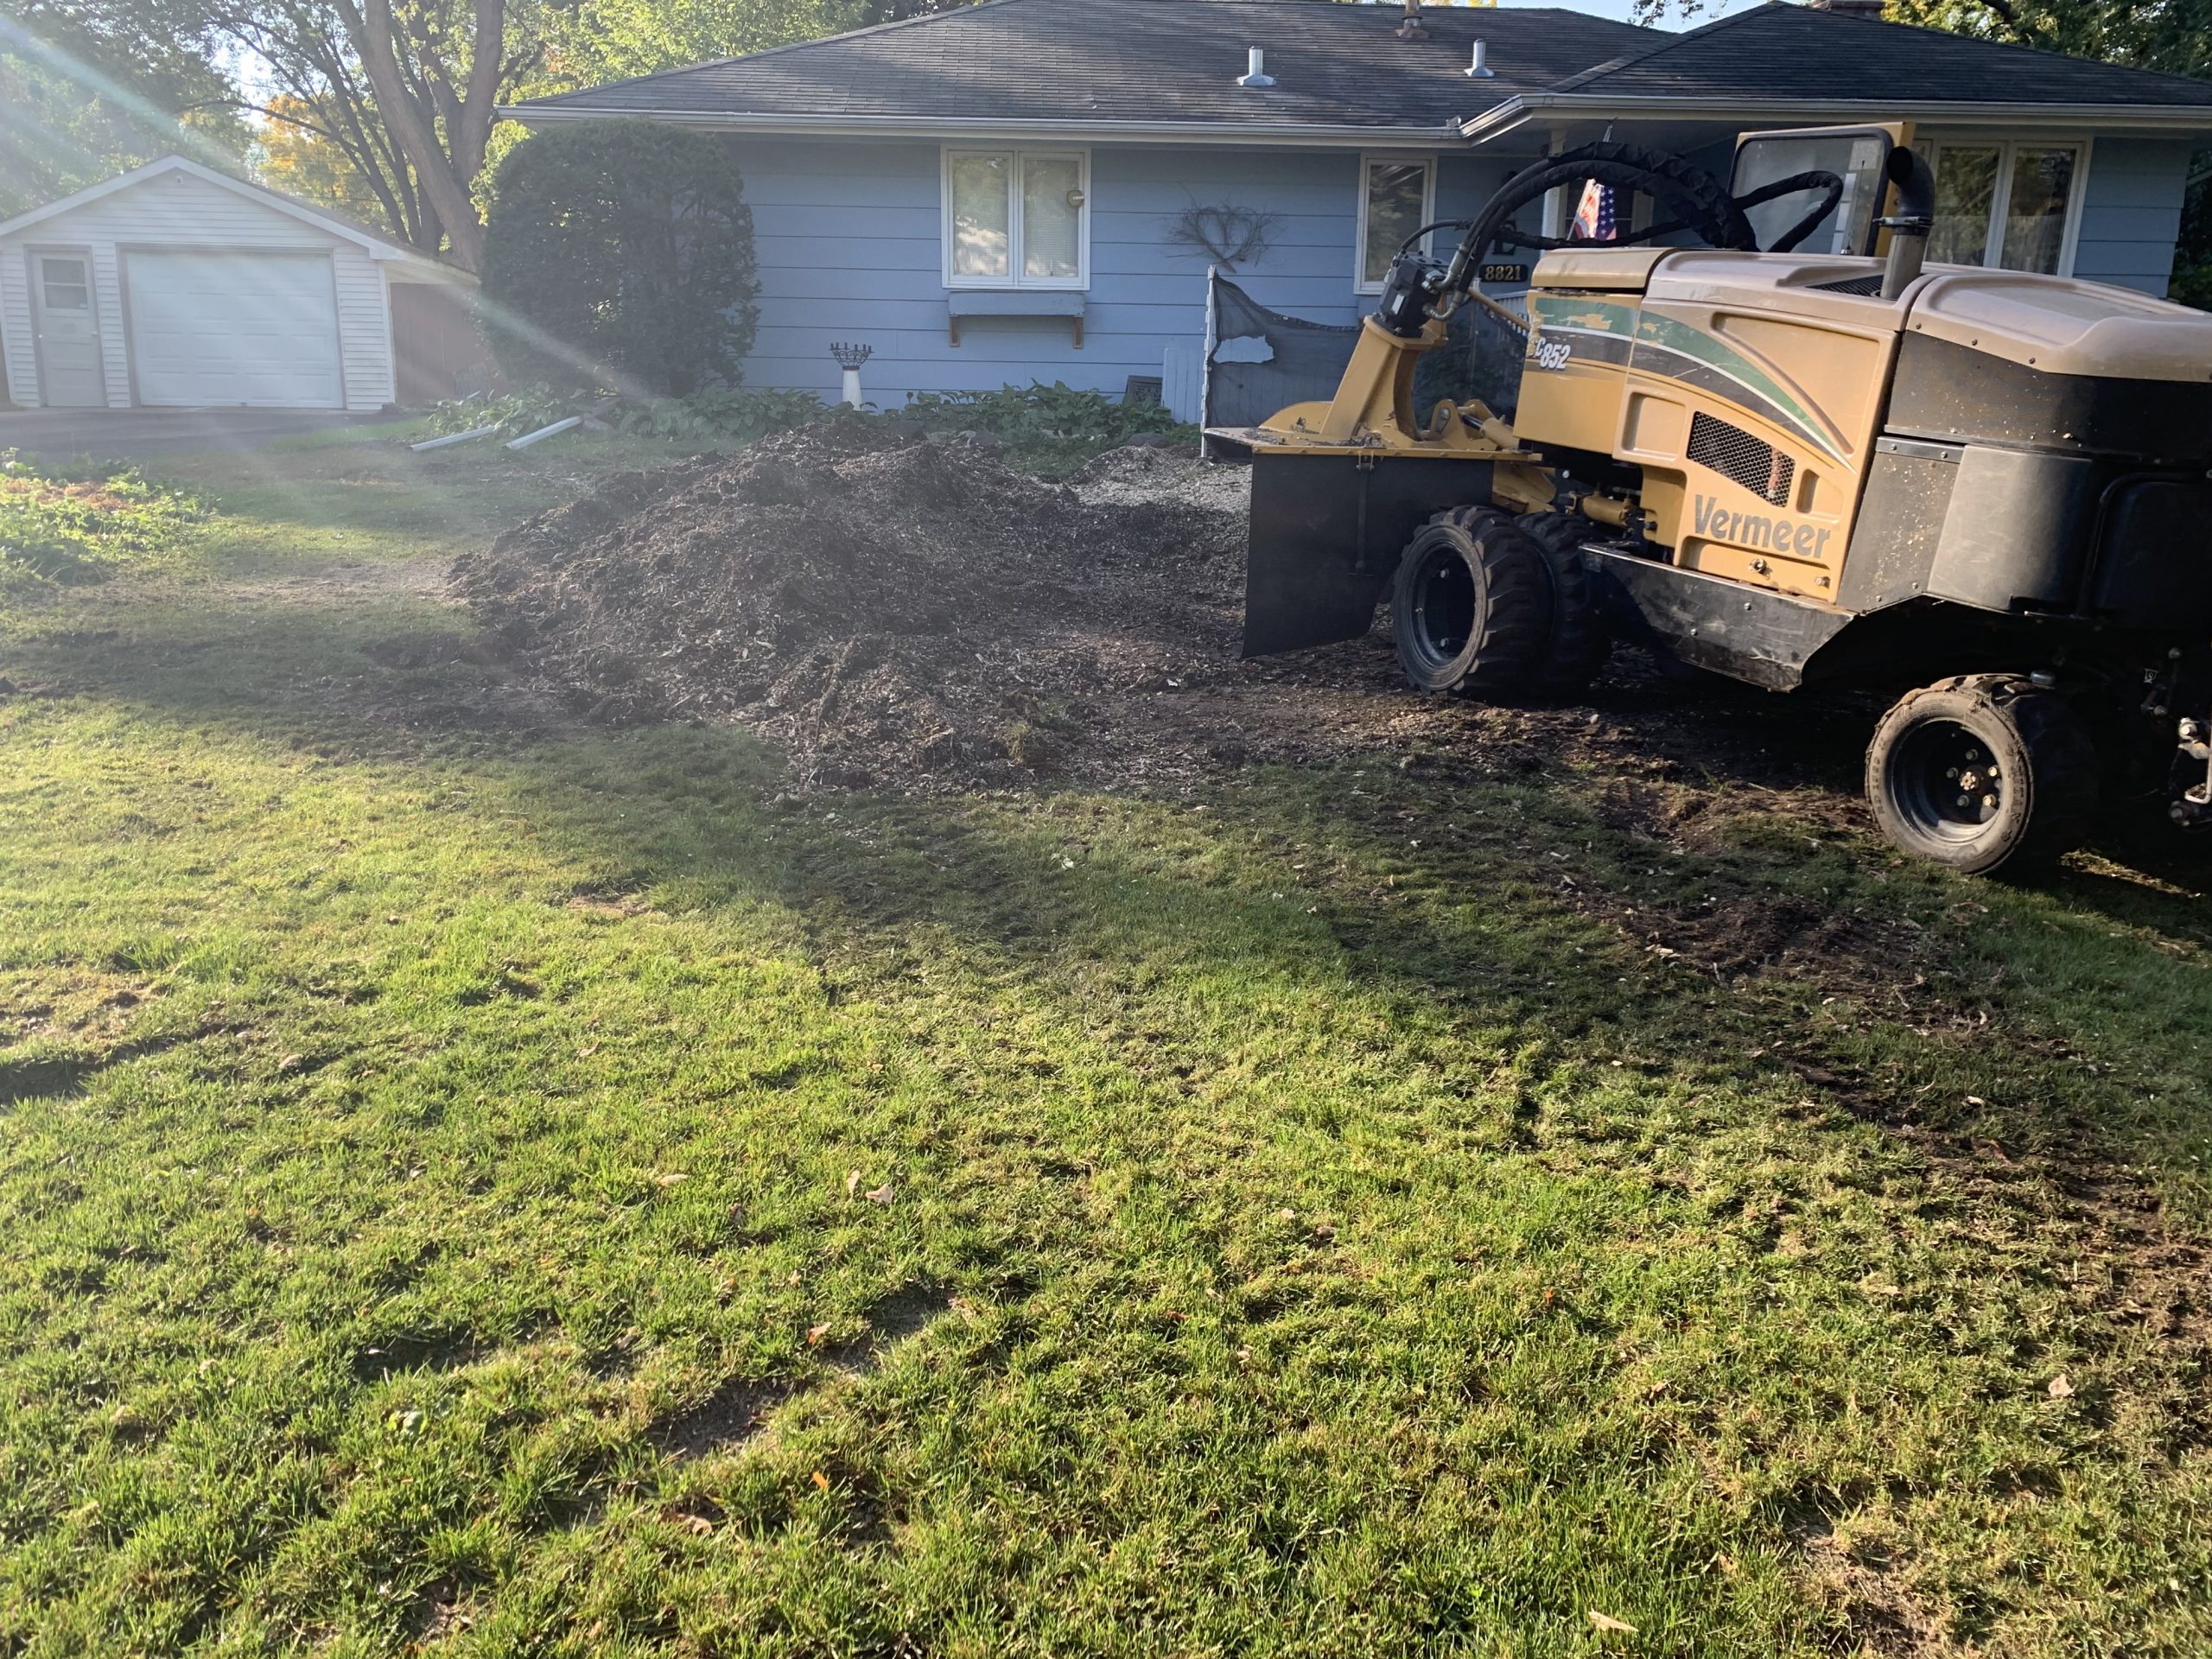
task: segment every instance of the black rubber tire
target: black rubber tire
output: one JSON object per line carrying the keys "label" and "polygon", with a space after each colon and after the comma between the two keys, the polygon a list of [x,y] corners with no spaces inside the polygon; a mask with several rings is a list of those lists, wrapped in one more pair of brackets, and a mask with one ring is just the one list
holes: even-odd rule
{"label": "black rubber tire", "polygon": [[2087,839],[2094,826],[2100,798],[2100,762],[2086,721],[2062,696],[2016,675],[1961,676],[1908,694],[1884,716],[1868,748],[1866,780],[1870,803],[1883,834],[1899,849],[1967,874],[2020,877],[2039,874]]}
{"label": "black rubber tire", "polygon": [[1408,543],[1391,588],[1392,637],[1402,667],[1414,688],[1430,693],[1457,691],[1493,697],[1512,697],[1528,693],[1542,661],[1550,633],[1550,588],[1541,550],[1507,517],[1492,510],[1462,510],[1464,522],[1446,512],[1427,524]]}
{"label": "black rubber tire", "polygon": [[1453,507],[1433,515],[1427,522],[1429,525],[1451,524],[1471,530],[1478,524],[1495,521],[1510,521],[1511,515],[1501,508],[1487,504],[1470,504]]}
{"label": "black rubber tire", "polygon": [[1585,691],[1609,657],[1611,642],[1597,607],[1592,575],[1579,548],[1595,531],[1579,513],[1538,512],[1523,515],[1516,521],[1544,553],[1552,584],[1552,626],[1546,658],[1535,677],[1535,694],[1549,699],[1572,699]]}

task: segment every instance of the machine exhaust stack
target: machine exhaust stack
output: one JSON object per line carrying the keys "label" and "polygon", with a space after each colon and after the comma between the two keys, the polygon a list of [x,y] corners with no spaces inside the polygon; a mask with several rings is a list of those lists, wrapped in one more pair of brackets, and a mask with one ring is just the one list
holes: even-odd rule
{"label": "machine exhaust stack", "polygon": [[1878,222],[1890,229],[1891,238],[1880,295],[1885,301],[1894,301],[1921,273],[1933,219],[1936,181],[1926,161],[1910,149],[1896,148],[1891,153],[1886,171],[1897,191],[1897,213]]}

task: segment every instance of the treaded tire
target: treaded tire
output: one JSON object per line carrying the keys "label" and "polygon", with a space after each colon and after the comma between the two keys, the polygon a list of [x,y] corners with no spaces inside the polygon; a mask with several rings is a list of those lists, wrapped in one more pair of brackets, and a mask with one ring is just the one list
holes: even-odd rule
{"label": "treaded tire", "polygon": [[1961,676],[1908,694],[1884,716],[1868,748],[1866,782],[1869,800],[1883,834],[1901,850],[1968,874],[2022,877],[2041,873],[2088,837],[2100,798],[2100,759],[2085,721],[2063,698],[2016,675]]}
{"label": "treaded tire", "polygon": [[1450,524],[1470,530],[1484,522],[1510,522],[1513,515],[1492,505],[1478,504],[1456,506],[1433,515],[1426,523],[1430,525]]}
{"label": "treaded tire", "polygon": [[1551,629],[1551,589],[1542,550],[1507,517],[1492,510],[1460,509],[1464,522],[1441,513],[1408,543],[1392,586],[1392,637],[1402,667],[1414,687],[1432,694],[1455,690],[1498,698],[1522,695],[1529,690],[1544,657]]}
{"label": "treaded tire", "polygon": [[1543,551],[1552,583],[1552,624],[1547,652],[1532,688],[1538,696],[1560,699],[1576,697],[1586,689],[1610,654],[1611,642],[1598,611],[1591,574],[1579,548],[1592,529],[1580,515],[1560,512],[1536,512],[1522,516],[1515,521]]}

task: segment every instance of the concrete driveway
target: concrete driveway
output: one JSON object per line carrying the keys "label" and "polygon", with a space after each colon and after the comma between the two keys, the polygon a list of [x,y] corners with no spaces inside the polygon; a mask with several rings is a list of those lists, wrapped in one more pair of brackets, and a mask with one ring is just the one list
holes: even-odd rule
{"label": "concrete driveway", "polygon": [[391,414],[359,415],[332,410],[162,409],[158,410],[0,410],[0,452],[12,448],[53,461],[83,456],[103,461],[156,459],[168,455],[209,451],[250,452],[286,435],[332,428],[383,423],[406,418]]}

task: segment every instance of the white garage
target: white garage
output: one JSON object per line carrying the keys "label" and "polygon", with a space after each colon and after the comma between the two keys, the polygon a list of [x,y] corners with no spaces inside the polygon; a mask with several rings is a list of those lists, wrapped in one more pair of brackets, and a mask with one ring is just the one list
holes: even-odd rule
{"label": "white garage", "polygon": [[[404,400],[424,356],[451,358],[453,326],[435,314],[465,305],[474,286],[468,275],[305,203],[232,178],[180,156],[170,156],[0,225],[0,335],[9,398],[20,406],[379,410]],[[409,353],[405,331],[436,329],[435,348]],[[429,396],[471,388],[432,387]]]}
{"label": "white garage", "polygon": [[131,250],[122,257],[132,372],[139,403],[150,406],[343,407],[345,398],[336,297],[330,259],[321,254],[205,251]]}

